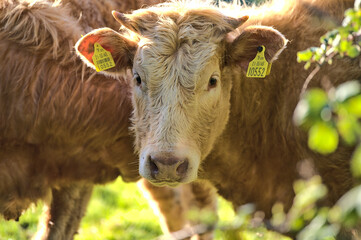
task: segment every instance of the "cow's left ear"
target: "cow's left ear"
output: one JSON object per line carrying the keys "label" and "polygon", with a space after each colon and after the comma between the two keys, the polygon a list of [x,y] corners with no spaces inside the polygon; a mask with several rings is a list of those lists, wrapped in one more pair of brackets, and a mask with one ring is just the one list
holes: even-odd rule
{"label": "cow's left ear", "polygon": [[126,36],[120,34],[109,28],[101,28],[92,31],[81,38],[75,45],[76,52],[87,65],[103,73],[110,74],[115,74],[124,73],[127,69],[132,68],[134,55],[137,49],[138,43],[137,41]]}
{"label": "cow's left ear", "polygon": [[288,41],[280,32],[270,27],[262,26],[251,26],[244,29],[238,34],[233,32],[229,33],[226,39],[227,43],[227,49],[226,49],[228,58],[226,63],[229,65],[235,65],[240,66],[242,70],[247,71],[248,66],[250,62],[254,59],[258,52],[258,46],[265,46],[265,57],[268,63],[272,63],[285,48]]}

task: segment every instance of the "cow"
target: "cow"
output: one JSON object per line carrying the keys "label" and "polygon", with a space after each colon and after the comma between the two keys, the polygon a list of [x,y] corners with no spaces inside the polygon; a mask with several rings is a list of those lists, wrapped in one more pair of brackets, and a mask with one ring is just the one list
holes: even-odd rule
{"label": "cow", "polygon": [[[136,150],[139,156],[139,174],[156,186],[176,186],[204,178],[213,184],[221,195],[236,207],[249,202],[255,203],[256,209],[264,212],[267,218],[271,216],[272,206],[277,202],[283,203],[286,210],[291,206],[294,195],[292,183],[299,178],[298,165],[305,159],[313,160],[315,172],[319,173],[330,192],[323,204],[330,205],[355,184],[348,165],[352,149],[341,144],[335,153],[325,156],[312,152],[307,145],[307,133],[293,124],[293,112],[298,102],[303,84],[310,72],[297,62],[297,52],[319,44],[319,38],[333,26],[340,25],[345,9],[353,7],[354,0],[274,0],[257,7],[244,7],[234,6],[218,7],[206,2],[186,1],[174,1],[134,11],[130,15],[114,11],[113,16],[123,26],[120,34],[106,27],[92,31],[78,41],[76,48],[79,55],[90,67],[94,68],[93,60],[94,44],[98,43],[108,50],[115,62],[121,62],[103,72],[108,75],[115,75],[132,68],[133,75],[132,100],[134,109],[132,119]],[[328,75],[332,85],[336,86],[350,79],[361,79],[359,59],[346,58],[336,60],[332,66],[323,66],[320,71],[313,79],[309,87],[321,86],[322,76]],[[259,57],[267,61],[268,67],[262,69],[265,76],[259,78],[247,72],[251,62]]]}
{"label": "cow", "polygon": [[[113,77],[105,76],[87,68],[77,56],[73,46],[81,36],[92,30],[107,25],[117,30],[118,25],[110,15],[111,9],[121,9],[125,11],[137,8],[146,3],[154,3],[157,1],[89,1],[75,0],[49,1],[43,0],[35,1],[1,0],[0,5],[0,179],[0,213],[6,220],[18,219],[30,204],[43,199],[48,206],[40,223],[35,239],[72,239],[85,212],[94,184],[104,184],[120,176],[126,181],[137,181],[140,177],[138,173],[138,162],[133,150],[133,138],[129,131],[132,108],[131,95],[132,77],[127,73]],[[153,187],[143,183],[158,204],[160,212],[163,216],[164,230],[170,232],[179,230],[188,224],[184,210],[193,206],[215,209],[214,189],[203,184],[193,184],[175,189]]]}

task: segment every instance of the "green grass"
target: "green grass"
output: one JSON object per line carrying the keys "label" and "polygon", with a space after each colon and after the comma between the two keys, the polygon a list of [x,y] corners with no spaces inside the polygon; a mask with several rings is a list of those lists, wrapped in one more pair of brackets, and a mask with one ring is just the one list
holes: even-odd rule
{"label": "green grass", "polygon": [[[157,218],[138,188],[135,183],[124,183],[120,178],[114,182],[105,186],[97,186],[94,190],[86,215],[83,219],[79,231],[79,235],[76,235],[75,240],[95,240],[99,239],[104,240],[147,240],[153,239],[162,234]],[[23,240],[30,239],[36,230],[38,218],[42,211],[43,204],[39,203],[37,207],[33,206],[22,215],[19,222],[0,220],[0,240]],[[219,198],[219,208],[220,222],[227,222],[233,220],[234,214],[230,204]],[[220,234],[216,232],[216,239],[221,239]]]}

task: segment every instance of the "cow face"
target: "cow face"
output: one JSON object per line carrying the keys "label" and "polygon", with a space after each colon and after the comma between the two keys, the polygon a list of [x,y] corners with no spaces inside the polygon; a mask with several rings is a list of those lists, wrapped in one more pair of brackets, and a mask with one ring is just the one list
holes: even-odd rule
{"label": "cow face", "polygon": [[[266,46],[266,58],[270,63],[285,46],[286,41],[282,35],[274,29],[265,27],[251,27],[237,33],[233,31],[249,18],[248,17],[232,18],[222,14],[219,10],[211,8],[184,9],[172,3],[158,8],[139,10],[131,15],[124,15],[114,11],[113,16],[128,29],[127,35],[118,33],[106,28],[94,31],[86,35],[77,43],[76,48],[81,57],[91,66],[94,66],[91,58],[95,41],[110,51],[116,64],[114,68],[107,70],[106,74],[116,74],[128,68],[132,69],[134,78],[133,85],[133,129],[136,137],[135,146],[139,156],[139,174],[157,186],[167,185],[175,186],[181,183],[187,183],[196,179],[202,161],[210,152],[217,138],[226,127],[230,109],[230,94],[232,81],[223,70],[225,66],[245,70],[257,53],[257,48],[261,45]],[[136,32],[136,37],[130,38],[129,32]]]}

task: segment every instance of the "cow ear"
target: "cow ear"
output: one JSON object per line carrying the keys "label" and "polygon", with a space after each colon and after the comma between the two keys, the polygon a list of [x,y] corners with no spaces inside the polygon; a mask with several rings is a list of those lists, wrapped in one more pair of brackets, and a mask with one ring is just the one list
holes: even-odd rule
{"label": "cow ear", "polygon": [[287,39],[278,31],[270,27],[262,26],[251,26],[242,30],[238,33],[234,32],[229,33],[226,38],[227,44],[227,54],[229,58],[227,60],[227,64],[235,65],[240,66],[242,70],[247,71],[248,66],[251,61],[255,58],[258,52],[258,46],[265,46],[265,57],[268,63],[272,63],[285,48],[287,43]]}
{"label": "cow ear", "polygon": [[[137,40],[130,39],[120,34],[109,28],[102,28],[100,29],[94,30],[84,36],[76,43],[75,47],[77,53],[85,63],[89,66],[93,68],[101,71],[105,73],[111,74],[124,73],[127,69],[132,68],[134,56],[137,48]],[[109,52],[114,62],[114,64],[107,65],[104,69],[99,66],[96,68],[93,57],[94,55],[95,47],[94,47],[97,42],[97,48],[100,44],[102,53],[101,57],[105,58]],[[110,66],[114,66],[110,68],[106,68]],[[105,61],[109,61],[106,58]]]}
{"label": "cow ear", "polygon": [[142,36],[145,32],[155,28],[159,19],[159,17],[156,13],[149,11],[146,9],[141,9],[136,11],[135,11],[131,14],[124,14],[116,11],[112,11],[113,17],[123,26],[129,30],[136,33]]}

